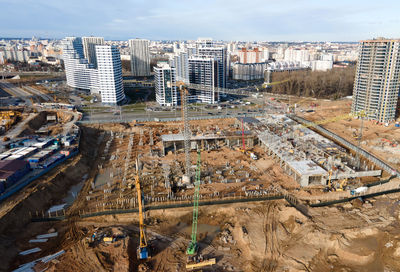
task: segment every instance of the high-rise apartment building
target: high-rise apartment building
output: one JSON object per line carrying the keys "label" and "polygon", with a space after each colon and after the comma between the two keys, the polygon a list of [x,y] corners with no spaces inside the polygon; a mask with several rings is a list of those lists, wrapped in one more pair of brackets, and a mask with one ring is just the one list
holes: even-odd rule
{"label": "high-rise apartment building", "polygon": [[217,79],[216,86],[220,88],[226,88],[227,66],[227,59],[226,48],[224,47],[199,47],[198,50],[198,55],[203,56],[208,56],[214,58],[217,62]]}
{"label": "high-rise apartment building", "polygon": [[129,40],[129,45],[131,52],[131,67],[132,75],[135,76],[150,76],[150,62],[149,45],[149,41],[144,39],[133,39]]}
{"label": "high-rise apartment building", "polygon": [[268,64],[266,63],[249,63],[245,64],[239,63],[234,63],[232,69],[232,78],[235,80],[259,80],[264,78],[264,73],[267,68],[268,68]]}
{"label": "high-rise apartment building", "polygon": [[186,52],[179,52],[181,53],[174,55],[170,60],[170,66],[176,68],[176,75],[177,81],[179,81],[188,82],[189,78],[188,59],[188,53]]}
{"label": "high-rise apartment building", "polygon": [[84,58],[86,58],[87,59],[89,63],[93,64],[95,68],[97,68],[97,64],[96,51],[95,46],[98,45],[104,45],[104,38],[102,37],[82,37],[83,50],[84,54]]}
{"label": "high-rise apartment building", "polygon": [[244,64],[253,63],[258,63],[262,62],[263,56],[263,52],[256,48],[252,50],[248,50],[247,48],[242,48],[238,53],[240,63]]}
{"label": "high-rise apartment building", "polygon": [[203,103],[208,103],[212,104],[218,102],[219,102],[219,93],[214,89],[217,85],[218,79],[218,63],[214,57],[208,56],[193,56],[188,59],[189,67],[189,83],[201,85],[201,88],[196,89],[196,95],[198,100]]}
{"label": "high-rise apartment building", "polygon": [[380,38],[378,39],[361,41],[359,45],[359,55],[353,93],[352,113],[356,113],[363,111],[367,114],[368,118],[376,120],[380,122],[389,122],[395,120],[397,102],[399,98],[400,77],[400,40],[393,40]]}
{"label": "high-rise apartment building", "polygon": [[159,64],[153,68],[154,70],[154,78],[155,86],[156,100],[160,106],[178,106],[178,96],[176,84],[176,69],[171,67],[167,64]]}
{"label": "high-rise apartment building", "polygon": [[206,47],[212,47],[214,46],[214,42],[212,38],[198,38],[196,41],[196,46],[197,48]]}
{"label": "high-rise apartment building", "polygon": [[122,71],[122,67],[119,50],[116,46],[104,45],[96,45],[96,51],[98,70],[98,79],[99,85],[98,85],[101,96],[102,103],[107,104],[114,105],[118,104],[124,100],[125,96],[123,86]]}
{"label": "high-rise apartment building", "polygon": [[84,58],[82,39],[77,37],[67,37],[62,41],[63,45],[63,58],[65,69],[67,85],[74,88],[89,90],[94,93],[98,93],[98,82],[97,71],[92,64],[87,63],[89,62]]}

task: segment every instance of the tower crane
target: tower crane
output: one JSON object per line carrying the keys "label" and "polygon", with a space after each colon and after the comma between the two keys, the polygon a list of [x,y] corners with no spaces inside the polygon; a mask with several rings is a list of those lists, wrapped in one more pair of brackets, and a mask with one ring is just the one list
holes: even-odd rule
{"label": "tower crane", "polygon": [[140,231],[139,246],[137,249],[137,256],[139,260],[146,260],[150,258],[150,251],[148,246],[146,237],[145,233],[145,229],[143,213],[142,195],[140,185],[139,177],[139,173],[138,160],[136,160],[136,171],[135,182],[135,186],[137,190],[138,205],[139,217],[139,227]]}
{"label": "tower crane", "polygon": [[200,149],[198,149],[197,154],[197,166],[196,170],[195,183],[194,182],[195,187],[193,201],[193,218],[192,227],[191,240],[188,247],[186,251],[187,255],[194,255],[196,254],[198,249],[197,238],[197,234],[198,212],[198,208],[200,191],[201,171],[201,162]]}
{"label": "tower crane", "polygon": [[191,166],[190,157],[190,133],[188,117],[187,99],[188,91],[184,83],[180,83],[179,87],[181,94],[181,108],[182,112],[183,130],[184,141],[185,161],[185,174],[184,179],[186,178],[186,182],[190,182],[190,164]]}

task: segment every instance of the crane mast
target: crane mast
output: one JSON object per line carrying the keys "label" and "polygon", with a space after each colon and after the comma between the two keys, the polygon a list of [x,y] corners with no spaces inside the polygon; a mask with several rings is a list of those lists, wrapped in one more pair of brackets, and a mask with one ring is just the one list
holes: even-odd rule
{"label": "crane mast", "polygon": [[242,135],[242,152],[245,152],[246,150],[245,144],[244,133],[244,122],[242,117],[241,121]]}
{"label": "crane mast", "polygon": [[140,184],[139,177],[138,165],[138,161],[137,160],[136,165],[136,166],[135,186],[137,190],[138,207],[139,215],[139,223],[140,235],[139,246],[137,250],[138,259],[143,260],[145,260],[149,258],[149,253],[146,236],[145,233],[145,229],[143,211],[142,197]]}
{"label": "crane mast", "polygon": [[197,166],[196,171],[195,182],[194,184],[195,186],[193,202],[193,220],[192,227],[191,240],[188,247],[186,251],[187,255],[193,255],[197,253],[198,246],[197,243],[197,235],[198,213],[198,208],[200,191],[201,173],[201,161],[200,150],[198,150],[197,153],[198,154],[197,159]]}

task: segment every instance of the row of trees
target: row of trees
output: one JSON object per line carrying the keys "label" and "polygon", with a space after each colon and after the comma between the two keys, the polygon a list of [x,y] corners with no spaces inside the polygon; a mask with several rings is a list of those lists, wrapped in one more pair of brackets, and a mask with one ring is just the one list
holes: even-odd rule
{"label": "row of trees", "polygon": [[272,74],[271,82],[279,82],[283,81],[282,83],[273,85],[272,92],[275,93],[322,98],[337,99],[341,97],[352,95],[355,73],[355,66],[353,65],[346,68],[334,68],[331,70],[325,72],[321,71],[316,71],[306,70],[287,72],[276,72]]}

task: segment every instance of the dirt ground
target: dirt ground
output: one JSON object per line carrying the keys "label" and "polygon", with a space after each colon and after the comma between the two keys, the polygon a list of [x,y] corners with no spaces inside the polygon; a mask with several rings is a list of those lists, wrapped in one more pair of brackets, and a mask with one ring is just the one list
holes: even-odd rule
{"label": "dirt ground", "polygon": [[[311,217],[307,217],[283,200],[200,207],[199,212],[198,237],[200,252],[207,258],[216,258],[218,264],[202,271],[381,271],[400,271],[400,234],[399,193],[363,201],[358,200],[334,206],[308,209]],[[80,155],[26,188],[20,193],[0,205],[0,271],[8,271],[26,263],[65,249],[65,254],[46,264],[41,263],[34,268],[38,271],[134,271],[146,271],[136,257],[136,249],[138,245],[138,217],[137,213],[93,217],[85,219],[78,218],[79,212],[89,206],[95,193],[92,186],[101,167],[122,168],[126,151],[127,137],[116,138],[110,142],[110,152],[104,152],[106,143],[110,138],[109,131],[135,133],[134,142],[139,143],[140,130],[145,130],[142,147],[136,149],[145,154],[150,154],[148,128],[152,128],[155,143],[153,150],[160,149],[159,142],[161,133],[179,133],[179,123],[148,123],[146,127],[118,124],[83,127],[82,132]],[[190,239],[192,208],[186,208],[146,211],[146,230],[153,257],[146,264],[148,271],[185,271],[186,256],[185,251]],[[201,152],[205,170],[221,165],[227,160],[233,163],[239,160],[245,169],[255,166],[258,170],[252,170],[260,183],[215,183],[202,185],[201,192],[210,193],[217,191],[240,191],[243,186],[269,185],[275,182],[290,191],[299,191],[298,185],[288,177],[273,160],[265,156],[255,162],[239,151],[224,148],[219,151]],[[84,174],[87,179],[79,196],[67,213],[70,219],[58,222],[30,222],[30,213],[46,210],[53,205],[59,204],[71,186],[82,181]],[[192,124],[192,128],[216,129],[235,124],[233,120],[212,120]],[[316,108],[315,120],[327,110],[346,112],[346,106],[321,102]],[[58,236],[42,244],[33,244],[28,241],[40,234],[48,233],[58,231]],[[90,237],[95,233],[104,233],[117,237],[115,242],[108,244],[101,241],[90,242]],[[157,158],[163,162],[176,162],[183,165],[183,154],[179,153]],[[25,256],[18,256],[18,251],[30,249],[37,246],[43,251]],[[122,191],[113,188],[114,192],[135,194],[135,190],[129,189]],[[145,191],[149,193],[150,183],[144,185]],[[262,150],[256,146],[255,153],[262,154]],[[192,165],[197,160],[192,153]],[[120,157],[111,162],[112,155]]]}
{"label": "dirt ground", "polygon": [[[376,124],[376,122],[364,120],[361,143],[362,148],[372,153],[389,164],[398,169],[400,169],[400,128],[395,127],[393,122],[387,127],[382,124]],[[298,110],[295,113],[311,121],[320,122],[325,122],[322,120],[329,120],[338,116],[343,116],[350,113],[351,105],[351,99],[344,99],[335,101],[318,100],[315,102],[318,106],[312,108],[316,112],[303,113]],[[341,120],[323,123],[322,126],[344,138],[354,144],[359,144],[356,136],[360,134],[361,120],[353,118],[343,118]],[[311,102],[301,102],[299,109],[310,109],[309,104]],[[390,144],[388,141],[392,142],[394,144]]]}
{"label": "dirt ground", "polygon": [[[50,135],[56,135],[60,134],[63,130],[63,125],[68,122],[72,120],[73,115],[63,111],[55,112],[57,111],[42,111],[37,114],[37,116],[28,122],[21,133],[17,136],[20,137],[35,135],[36,131],[42,128],[46,128]],[[47,115],[53,115],[57,113],[57,122],[53,121],[47,121]]]}
{"label": "dirt ground", "polygon": [[[202,271],[360,271],[399,271],[400,241],[398,195],[382,197],[363,203],[357,202],[322,208],[312,208],[312,219],[306,217],[282,200],[262,203],[224,205],[200,208],[199,221],[199,252],[210,258],[217,258],[217,265]],[[47,266],[49,271],[138,271],[139,262],[136,258],[137,237],[137,214],[124,214],[126,215],[105,216],[81,220],[77,225],[77,229],[87,235],[65,248],[66,253]],[[185,250],[189,241],[191,214],[191,208],[147,212],[148,224],[147,233],[153,247],[152,259],[146,263],[150,271],[185,271]],[[112,244],[99,243],[94,245],[88,245],[85,241],[91,234],[95,228],[121,231],[127,235]]]}
{"label": "dirt ground", "polygon": [[[7,266],[15,267],[19,262],[11,261],[22,248],[29,248],[33,247],[23,239],[29,237],[33,234],[41,234],[46,233],[51,224],[41,224],[31,223],[31,215],[40,214],[49,208],[54,205],[61,204],[63,196],[65,197],[70,187],[80,182],[85,174],[89,172],[93,165],[93,157],[97,156],[96,152],[97,148],[96,143],[92,140],[97,138],[99,134],[98,130],[92,129],[83,129],[81,140],[81,153],[37,180],[26,187],[19,193],[3,201],[0,206],[0,252],[0,271],[8,271]],[[50,251],[44,251],[46,252],[55,253]],[[48,247],[53,249],[53,246]],[[18,241],[25,241],[21,243]]]}

